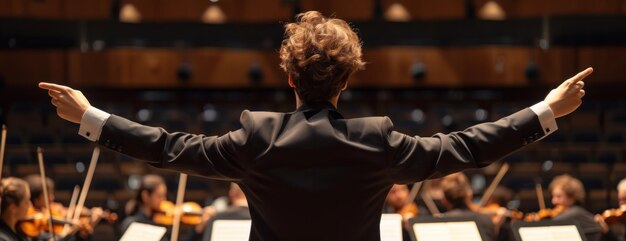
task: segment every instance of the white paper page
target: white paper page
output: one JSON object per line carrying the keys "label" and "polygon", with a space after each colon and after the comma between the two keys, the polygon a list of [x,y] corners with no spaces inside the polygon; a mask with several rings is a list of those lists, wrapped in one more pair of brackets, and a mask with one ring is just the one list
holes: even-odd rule
{"label": "white paper page", "polygon": [[398,214],[383,214],[381,218],[380,227],[381,241],[402,241],[402,216]]}
{"label": "white paper page", "polygon": [[555,226],[533,227],[523,227],[519,228],[520,238],[521,236],[522,241],[582,241],[581,235],[575,225],[563,225],[561,226]]}
{"label": "white paper page", "polygon": [[164,236],[166,232],[166,228],[164,227],[157,226],[135,222],[131,224],[119,241],[160,241],[163,236]]}
{"label": "white paper page", "polygon": [[457,241],[461,240],[468,241],[482,241],[479,231],[475,222],[471,221],[462,221],[458,222],[446,222],[424,223],[417,223],[413,225],[413,229],[418,241]]}
{"label": "white paper page", "polygon": [[251,220],[214,220],[211,236],[211,241],[248,241],[250,233],[251,225]]}

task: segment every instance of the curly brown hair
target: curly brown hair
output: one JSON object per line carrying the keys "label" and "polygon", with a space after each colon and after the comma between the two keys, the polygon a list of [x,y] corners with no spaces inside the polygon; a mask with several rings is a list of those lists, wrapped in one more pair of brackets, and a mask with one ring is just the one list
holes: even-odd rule
{"label": "curly brown hair", "polygon": [[357,35],[352,29],[348,23],[343,20],[335,18],[327,18],[317,11],[310,11],[297,15],[295,23],[289,23],[285,25],[285,36],[280,48],[281,68],[290,75],[295,86],[297,94],[304,103],[324,102],[339,94],[351,74],[363,68],[365,64],[361,59],[361,43]]}
{"label": "curly brown hair", "polygon": [[580,205],[584,203],[585,195],[585,190],[583,185],[581,181],[569,175],[566,174],[555,177],[550,184],[549,187],[550,193],[556,188],[561,188],[566,195],[574,199],[576,204]]}

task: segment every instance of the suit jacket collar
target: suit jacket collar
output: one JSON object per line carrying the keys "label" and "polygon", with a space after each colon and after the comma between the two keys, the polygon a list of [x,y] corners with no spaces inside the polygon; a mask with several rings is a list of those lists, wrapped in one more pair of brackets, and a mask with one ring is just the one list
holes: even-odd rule
{"label": "suit jacket collar", "polygon": [[344,117],[340,114],[335,106],[331,103],[327,101],[323,102],[305,103],[298,107],[295,112],[303,112],[307,118],[307,119],[323,110],[327,110],[329,111],[329,115],[333,117],[335,119],[344,119]]}

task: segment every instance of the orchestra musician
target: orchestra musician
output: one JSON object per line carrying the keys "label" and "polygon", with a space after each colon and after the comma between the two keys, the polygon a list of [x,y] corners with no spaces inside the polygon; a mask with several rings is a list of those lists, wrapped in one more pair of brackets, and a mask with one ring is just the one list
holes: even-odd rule
{"label": "orchestra musician", "polygon": [[582,207],[585,197],[585,190],[583,184],[577,179],[569,175],[566,174],[555,177],[549,185],[549,190],[552,196],[551,201],[555,208],[563,210],[562,212],[556,214],[551,220],[576,220],[581,226],[582,230],[588,241],[597,241],[601,239],[600,224],[594,220],[594,215]]}
{"label": "orchestra musician", "polygon": [[419,210],[417,204],[410,199],[410,193],[407,185],[401,184],[394,184],[387,195],[386,200],[387,205],[391,208],[392,213],[400,214],[402,216],[403,224],[403,240],[407,241],[410,240],[408,220],[409,219],[418,215]]}
{"label": "orchestra musician", "polygon": [[211,236],[212,232],[213,224],[215,220],[233,219],[251,219],[248,203],[245,195],[239,186],[235,183],[231,183],[228,193],[228,196],[230,200],[230,206],[226,210],[218,212],[213,216],[208,221],[203,233],[202,241],[211,241]]}
{"label": "orchestra musician", "polygon": [[[126,210],[127,217],[121,222],[121,233],[123,233],[129,228],[131,224],[136,222],[153,225],[166,226],[166,225],[155,218],[157,213],[170,212],[162,209],[161,204],[166,201],[167,193],[167,187],[165,181],[161,176],[153,174],[149,174],[142,177],[139,189],[137,190],[135,198],[127,203]],[[210,209],[203,209],[202,221],[198,224],[188,233],[182,234],[180,240],[193,240],[197,239],[201,236],[205,226],[210,217]],[[170,236],[170,230],[168,226],[168,233],[162,237],[161,241],[168,241]],[[164,217],[168,220],[171,220],[171,217]]]}
{"label": "orchestra musician", "polygon": [[18,231],[18,221],[26,218],[28,210],[30,206],[30,191],[27,183],[22,179],[11,177],[2,179],[1,184],[1,192],[0,221],[0,241],[27,241],[27,237]]}
{"label": "orchestra musician", "polygon": [[496,227],[492,222],[491,216],[474,211],[471,207],[475,205],[472,201],[473,193],[470,184],[465,174],[458,172],[460,173],[455,173],[442,178],[441,187],[443,192],[444,198],[442,201],[449,210],[442,215],[446,217],[470,217],[475,218],[478,229],[484,233],[485,237],[484,241],[493,241],[496,237]]}
{"label": "orchestra musician", "polygon": [[[145,161],[154,166],[209,178],[232,181],[240,185],[248,199],[252,220],[250,240],[352,240],[380,240],[379,222],[385,197],[393,185],[412,183],[429,178],[437,178],[469,168],[484,167],[512,152],[541,139],[557,130],[555,119],[569,114],[578,108],[585,93],[583,79],[593,71],[589,67],[552,90],[543,101],[497,121],[479,124],[462,131],[428,137],[410,136],[394,131],[392,121],[386,117],[376,117],[345,119],[337,109],[340,93],[347,88],[349,76],[365,66],[361,52],[361,41],[350,25],[341,19],[324,17],[318,12],[311,11],[297,15],[296,22],[285,24],[286,33],[280,49],[281,67],[287,73],[289,86],[295,91],[296,110],[288,113],[243,111],[240,120],[242,128],[221,136],[168,132],[163,129],[143,125],[93,107],[81,92],[66,86],[40,82],[39,87],[46,90],[60,117],[71,122],[80,124],[79,134],[113,150]],[[309,225],[294,225],[294,221],[306,216]]]}
{"label": "orchestra musician", "polygon": [[[32,174],[23,178],[27,182],[30,189],[30,198],[31,204],[35,211],[46,213],[46,202],[48,202],[51,209],[61,217],[65,217],[67,210],[62,204],[55,202],[55,197],[54,193],[55,189],[55,182],[50,178],[46,176],[46,183],[48,195],[48,200],[46,200],[44,195],[42,177],[38,174]],[[63,237],[56,237],[57,240],[62,241],[70,241],[89,240],[91,235],[93,232],[93,228],[91,224],[81,223],[76,223],[78,226],[79,231],[70,233],[70,235]],[[52,235],[48,232],[41,232],[40,236],[28,238],[32,241],[45,241],[50,240]],[[102,213],[101,208],[95,208],[91,215],[98,215]]]}
{"label": "orchestra musician", "polygon": [[[167,187],[162,177],[153,174],[149,174],[142,177],[139,188],[136,192],[135,198],[129,201],[126,206],[126,216],[121,223],[120,229],[121,233],[125,232],[131,224],[137,222],[146,224],[157,225],[152,218],[154,212],[160,209],[160,204],[166,200],[167,192]],[[164,241],[168,240],[167,235],[166,235],[160,240]]]}
{"label": "orchestra musician", "polygon": [[[606,217],[605,214],[596,214],[594,218],[600,225],[602,229],[603,236],[603,240],[612,241],[626,241],[626,223],[624,218],[619,218],[617,222],[612,223],[608,223],[605,221]],[[617,188],[618,207],[615,211],[620,212],[620,217],[625,217],[624,211],[626,210],[626,177],[618,183]]]}

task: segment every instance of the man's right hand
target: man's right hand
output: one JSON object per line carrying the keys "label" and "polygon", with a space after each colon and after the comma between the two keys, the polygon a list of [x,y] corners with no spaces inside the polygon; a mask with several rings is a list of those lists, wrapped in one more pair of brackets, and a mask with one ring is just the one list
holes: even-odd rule
{"label": "man's right hand", "polygon": [[574,111],[580,106],[582,102],[581,98],[585,95],[584,84],[583,79],[593,72],[593,68],[587,68],[587,69],[570,78],[554,89],[546,96],[545,101],[553,111],[555,118],[561,117],[569,114]]}
{"label": "man's right hand", "polygon": [[43,89],[48,90],[48,93],[51,98],[51,102],[57,109],[57,114],[62,118],[71,122],[76,123],[80,123],[83,115],[91,105],[81,91],[75,90],[69,87],[61,85],[51,83],[41,82],[38,86]]}

